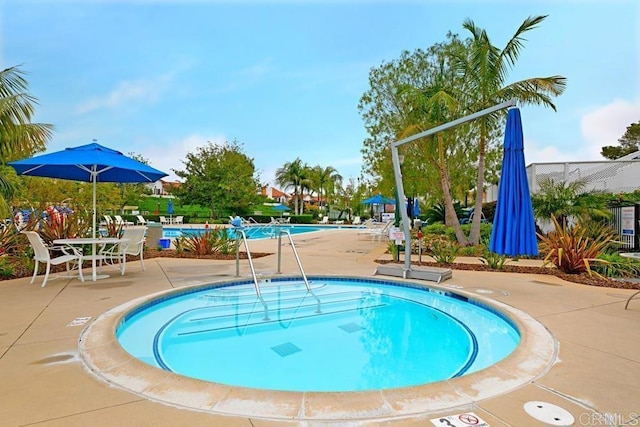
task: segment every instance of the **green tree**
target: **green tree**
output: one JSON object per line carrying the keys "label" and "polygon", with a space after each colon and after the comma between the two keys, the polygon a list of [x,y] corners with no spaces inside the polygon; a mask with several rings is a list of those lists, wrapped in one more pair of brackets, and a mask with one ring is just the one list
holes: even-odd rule
{"label": "green tree", "polygon": [[11,174],[5,167],[6,162],[28,157],[40,151],[44,151],[47,142],[52,136],[53,126],[49,124],[33,123],[31,122],[38,100],[28,92],[28,83],[24,76],[25,72],[18,67],[11,67],[0,71],[0,213],[4,218],[11,212],[6,201],[13,196],[15,187],[15,180],[9,180]]}
{"label": "green tree", "polygon": [[236,140],[222,144],[214,144],[209,142],[203,147],[197,148],[195,153],[188,153],[184,162],[185,170],[174,170],[175,174],[184,179],[183,184],[176,190],[176,194],[185,204],[198,204],[211,207],[213,217],[219,217],[234,214],[243,215],[249,212],[251,207],[258,198],[257,191],[259,184],[253,160],[243,153],[242,147]]}
{"label": "green tree", "polygon": [[309,182],[309,168],[300,158],[296,158],[294,161],[286,162],[282,167],[277,169],[275,176],[276,183],[284,189],[287,189],[293,187],[294,209],[294,213],[297,215],[301,213],[302,209],[302,202],[301,198],[303,191],[303,187],[307,186]]}
{"label": "green tree", "polygon": [[328,196],[334,193],[335,187],[342,184],[342,177],[334,167],[330,166],[323,167],[318,165],[313,167],[310,175],[313,183],[313,189],[318,192],[319,200],[319,206],[322,205],[324,195]]}
{"label": "green tree", "polygon": [[[458,118],[463,114],[461,103],[464,80],[457,67],[457,58],[464,56],[470,42],[461,40],[455,35],[449,33],[445,42],[436,44],[425,50],[419,49],[412,53],[404,52],[399,59],[371,71],[370,78],[371,87],[361,98],[359,108],[370,136],[365,142],[363,152],[368,173],[380,177],[380,186],[383,193],[393,194],[395,184],[388,146],[389,140],[398,140],[416,134]],[[456,235],[461,243],[466,243],[466,237],[460,229],[454,206],[454,199],[464,200],[474,180],[477,161],[477,148],[473,143],[474,129],[467,124],[451,130],[428,138],[422,138],[400,147],[400,152],[403,157],[402,170],[405,193],[409,196],[420,195],[428,206],[445,199],[447,223],[456,229]],[[489,165],[493,174],[497,173],[498,165],[495,161]],[[493,147],[492,159],[497,157],[499,150]]]}
{"label": "green tree", "polygon": [[[507,42],[504,48],[500,49],[492,44],[486,31],[476,26],[472,20],[466,19],[462,26],[471,34],[470,46],[465,55],[457,59],[459,72],[463,76],[465,84],[460,93],[467,94],[462,101],[468,113],[476,112],[493,106],[506,100],[515,99],[520,105],[542,105],[557,110],[551,99],[563,93],[567,81],[563,76],[534,77],[506,84],[508,73],[515,65],[524,46],[524,35],[545,20],[547,16],[536,16],[525,19],[515,33]],[[474,211],[481,212],[485,180],[486,152],[492,131],[498,122],[503,120],[505,112],[502,111],[480,118],[476,122],[479,129],[476,197]],[[481,215],[474,215],[469,240],[472,245],[480,242],[480,223]]]}
{"label": "green tree", "polygon": [[620,145],[618,146],[606,146],[602,147],[601,155],[608,159],[614,160],[637,151],[640,150],[640,121],[639,121],[628,126],[625,133],[618,141]]}

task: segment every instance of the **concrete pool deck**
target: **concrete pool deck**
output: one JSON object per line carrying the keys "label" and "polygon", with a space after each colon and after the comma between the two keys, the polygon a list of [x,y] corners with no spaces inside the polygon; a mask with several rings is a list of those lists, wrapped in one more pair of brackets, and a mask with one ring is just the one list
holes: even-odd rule
{"label": "concrete pool deck", "polygon": [[[634,299],[624,311],[625,300],[635,291],[592,287],[566,282],[553,276],[464,271],[454,270],[453,278],[441,284],[521,310],[540,322],[553,337],[558,350],[551,365],[533,378],[507,392],[488,397],[494,385],[476,383],[477,396],[468,396],[466,403],[450,408],[444,403],[439,410],[425,404],[423,412],[397,417],[368,415],[373,401],[366,395],[352,410],[362,418],[338,419],[272,419],[260,417],[232,416],[200,410],[189,410],[161,403],[104,382],[88,371],[78,353],[78,340],[83,329],[104,313],[131,300],[150,294],[175,288],[235,278],[235,262],[163,258],[145,260],[146,271],[142,271],[138,261],[128,263],[127,274],[119,277],[114,269],[110,278],[93,283],[59,278],[40,288],[41,276],[31,285],[28,278],[0,282],[2,309],[0,313],[0,425],[7,426],[146,426],[205,425],[228,426],[345,425],[432,426],[431,420],[471,411],[492,426],[547,426],[529,415],[522,406],[528,402],[537,401],[555,405],[569,412],[575,420],[574,425],[639,425],[640,418],[640,299]],[[307,274],[372,276],[377,265],[374,261],[384,253],[387,245],[357,235],[355,230],[337,230],[293,236]],[[266,276],[275,274],[277,269],[276,239],[251,242],[251,251],[275,253],[255,260],[256,271]],[[298,273],[290,247],[283,245],[282,274],[292,275]],[[319,403],[309,396],[307,408],[330,408],[333,402],[341,402],[341,394],[336,394]],[[258,404],[269,392],[253,390],[243,404],[252,399]],[[249,277],[248,263],[241,262],[241,277]],[[91,317],[86,324],[70,325],[73,319]],[[409,400],[412,389],[403,389]],[[469,393],[462,386],[455,391]]]}

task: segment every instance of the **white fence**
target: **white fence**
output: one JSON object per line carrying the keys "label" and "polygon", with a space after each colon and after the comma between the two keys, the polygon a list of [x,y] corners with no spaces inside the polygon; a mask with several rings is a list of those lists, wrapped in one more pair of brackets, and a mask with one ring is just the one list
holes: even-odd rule
{"label": "white fence", "polygon": [[[585,191],[599,191],[613,193],[631,192],[640,189],[640,160],[618,160],[550,163],[533,163],[526,167],[530,192],[535,193],[539,192],[541,182],[551,179],[557,183],[562,182],[568,183],[582,181],[585,186]],[[494,185],[486,191],[486,202],[497,201],[498,186]]]}

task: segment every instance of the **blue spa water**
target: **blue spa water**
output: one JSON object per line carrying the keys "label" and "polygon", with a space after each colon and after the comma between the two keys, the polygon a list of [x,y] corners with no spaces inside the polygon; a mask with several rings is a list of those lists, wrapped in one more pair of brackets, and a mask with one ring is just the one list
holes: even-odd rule
{"label": "blue spa water", "polygon": [[129,315],[117,332],[119,341],[125,350],[148,364],[191,377],[219,383],[265,389],[297,391],[359,391],[405,387],[439,381],[477,371],[500,361],[514,350],[520,339],[518,331],[505,317],[457,295],[409,287],[404,284],[376,280],[311,278],[312,295],[300,280],[272,281],[260,285],[268,308],[269,320],[265,320],[264,306],[257,298],[252,283],[206,289],[165,300]]}
{"label": "blue spa water", "polygon": [[[296,234],[315,232],[325,230],[346,228],[342,226],[322,226],[300,225],[289,225],[273,226],[266,224],[261,225],[252,225],[243,228],[248,239],[256,239],[273,238],[277,236],[278,229],[289,231],[291,235]],[[205,229],[199,229],[175,227],[167,227],[163,229],[163,238],[176,238],[185,235],[202,233]],[[235,230],[232,228],[227,228],[226,230],[230,238],[235,238]]]}

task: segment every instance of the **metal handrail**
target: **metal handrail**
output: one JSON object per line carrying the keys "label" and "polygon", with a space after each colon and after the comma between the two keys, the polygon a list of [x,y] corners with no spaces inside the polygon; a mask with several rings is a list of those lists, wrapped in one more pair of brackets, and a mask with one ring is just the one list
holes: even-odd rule
{"label": "metal handrail", "polygon": [[264,307],[264,314],[265,312],[264,320],[269,320],[268,309],[267,305],[265,301],[262,296],[259,284],[255,270],[250,251],[247,241],[248,240],[244,231],[244,230],[238,228],[236,231],[236,274],[239,275],[239,242],[238,235],[242,236],[242,238],[247,255],[252,275],[254,281],[254,285],[258,299],[260,300]]}
{"label": "metal handrail", "polygon": [[321,313],[321,304],[320,300],[311,289],[296,248],[291,235],[288,230],[284,230],[280,227],[278,235],[278,273],[280,273],[281,249],[281,237],[283,233],[287,235],[296,260],[305,284],[308,293],[309,293],[316,299],[317,303],[317,313]]}

